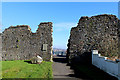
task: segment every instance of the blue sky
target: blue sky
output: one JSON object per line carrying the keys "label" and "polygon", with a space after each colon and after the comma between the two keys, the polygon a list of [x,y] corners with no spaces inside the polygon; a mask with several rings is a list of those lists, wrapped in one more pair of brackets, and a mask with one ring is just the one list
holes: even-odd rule
{"label": "blue sky", "polygon": [[118,2],[120,0],[2,0],[2,2]]}
{"label": "blue sky", "polygon": [[3,2],[2,5],[2,28],[3,30],[8,27],[12,25],[14,26],[16,25],[20,25],[25,24],[30,26],[32,30],[32,32],[35,32],[38,27],[38,24],[41,22],[53,22],[53,47],[58,48],[66,49],[67,47],[68,39],[70,35],[70,31],[71,27],[75,27],[77,24],[81,16],[92,16],[102,14],[113,14],[117,16],[118,16],[118,3],[116,2],[44,2],[46,3],[42,2]]}

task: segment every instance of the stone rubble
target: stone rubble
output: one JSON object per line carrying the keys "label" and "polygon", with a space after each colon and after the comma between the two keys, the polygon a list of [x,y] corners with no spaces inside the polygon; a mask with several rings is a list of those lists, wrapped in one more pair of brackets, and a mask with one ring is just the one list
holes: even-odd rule
{"label": "stone rubble", "polygon": [[38,64],[42,63],[43,59],[38,55],[36,56],[31,59],[31,63],[34,64]]}

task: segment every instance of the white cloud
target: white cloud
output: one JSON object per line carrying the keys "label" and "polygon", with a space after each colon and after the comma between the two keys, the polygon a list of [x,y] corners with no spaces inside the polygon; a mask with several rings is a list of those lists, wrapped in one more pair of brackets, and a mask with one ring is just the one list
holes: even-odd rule
{"label": "white cloud", "polygon": [[71,27],[76,27],[77,25],[77,23],[71,22],[64,22],[60,23],[55,23],[53,24],[53,28],[58,31],[62,31],[68,29],[66,30],[73,28]]}

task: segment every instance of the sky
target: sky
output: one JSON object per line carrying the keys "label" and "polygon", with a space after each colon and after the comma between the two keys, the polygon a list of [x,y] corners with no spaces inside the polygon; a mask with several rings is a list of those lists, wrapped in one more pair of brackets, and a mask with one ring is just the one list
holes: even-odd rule
{"label": "sky", "polygon": [[0,0],[3,2],[118,2],[120,0]]}
{"label": "sky", "polygon": [[12,25],[14,26],[17,25],[29,25],[31,28],[32,32],[35,32],[37,29],[40,22],[52,22],[53,24],[53,48],[56,48],[67,49],[67,45],[70,34],[70,32],[71,28],[77,26],[77,24],[81,16],[89,16],[89,17],[102,14],[112,14],[117,16],[118,18],[118,2],[2,2],[2,29],[3,31],[6,27],[7,28]]}

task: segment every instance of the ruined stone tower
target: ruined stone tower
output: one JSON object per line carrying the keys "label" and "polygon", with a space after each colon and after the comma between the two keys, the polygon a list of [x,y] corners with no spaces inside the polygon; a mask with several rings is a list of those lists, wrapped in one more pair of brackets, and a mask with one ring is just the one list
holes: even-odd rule
{"label": "ruined stone tower", "polygon": [[48,61],[52,61],[52,40],[53,42],[52,33],[52,23],[50,22],[43,22],[45,23],[40,23],[38,26],[38,28],[36,32],[37,33],[32,33],[30,27],[27,25],[23,25],[11,26],[3,31],[2,36],[2,60],[26,60],[31,58],[37,54],[38,54],[44,59],[42,60]]}
{"label": "ruined stone tower", "polygon": [[[92,50],[98,50],[101,55],[109,57],[117,57],[119,52],[118,49],[118,44],[120,35],[118,29],[119,31],[119,27],[118,22],[120,22],[120,21],[115,15],[101,14],[103,15],[99,15],[90,17],[84,16],[86,17],[81,17],[78,23],[77,27],[74,27],[71,29],[70,36],[68,43],[67,57],[68,59],[77,58],[76,60],[78,61],[79,58],[80,61],[84,61],[84,63],[87,63],[92,59],[89,59],[89,57],[91,53]],[[86,62],[85,61],[86,59]]]}

